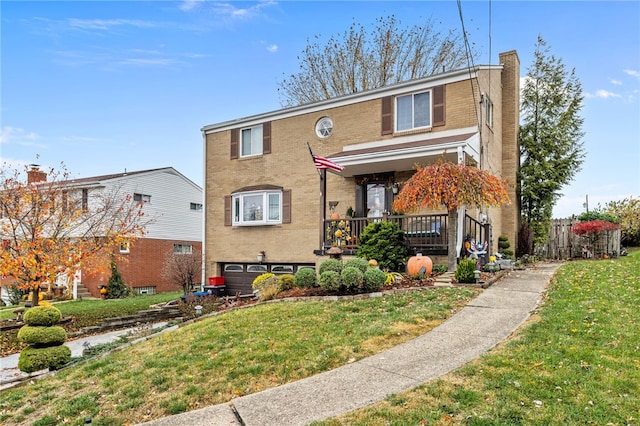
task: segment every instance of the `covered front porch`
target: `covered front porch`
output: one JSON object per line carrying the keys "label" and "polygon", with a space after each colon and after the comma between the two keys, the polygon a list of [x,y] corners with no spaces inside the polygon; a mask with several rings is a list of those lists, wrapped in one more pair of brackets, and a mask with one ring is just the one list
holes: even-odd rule
{"label": "covered front porch", "polygon": [[465,240],[471,240],[484,243],[486,241],[490,250],[492,238],[492,231],[490,223],[482,223],[465,213],[461,215],[461,219],[450,225],[447,214],[390,215],[385,213],[380,218],[354,218],[350,217],[342,218],[324,219],[324,237],[321,249],[319,254],[325,254],[330,247],[340,247],[345,255],[356,254],[361,233],[369,223],[382,220],[395,222],[400,229],[404,231],[405,243],[410,254],[421,253],[427,255],[448,255],[448,241],[447,230],[449,226],[458,226],[456,252],[460,254]]}

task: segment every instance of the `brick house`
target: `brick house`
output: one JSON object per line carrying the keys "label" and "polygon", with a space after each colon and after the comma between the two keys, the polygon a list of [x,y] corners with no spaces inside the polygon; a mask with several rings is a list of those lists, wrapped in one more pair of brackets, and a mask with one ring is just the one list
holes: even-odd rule
{"label": "brick house", "polygon": [[[92,197],[115,190],[122,194],[130,194],[133,202],[145,203],[142,210],[146,217],[153,219],[146,227],[146,234],[129,245],[120,247],[115,257],[124,282],[138,294],[151,294],[159,292],[176,290],[180,287],[162,277],[162,271],[167,253],[190,253],[202,250],[202,233],[203,211],[202,188],[171,167],[67,180],[63,182],[68,197],[76,197],[91,206]],[[106,254],[98,261],[104,263],[98,272],[79,271],[75,274],[74,285],[74,297],[80,295],[100,297],[99,288],[106,285],[111,273],[108,267],[111,255]],[[34,167],[28,173],[28,183],[46,180],[47,174]],[[9,279],[4,279],[3,285],[9,284]]]}
{"label": "brick house", "polygon": [[[516,186],[519,158],[518,136],[520,63],[516,51],[500,53],[500,64],[461,69],[350,95],[210,125],[203,127],[205,166],[205,275],[223,275],[229,292],[250,292],[252,278],[263,272],[293,272],[303,267],[314,267],[326,258],[327,249],[338,244],[346,254],[356,253],[359,232],[372,220],[395,220],[406,231],[407,243],[413,252],[429,253],[439,263],[446,263],[446,226],[458,226],[457,248],[462,248],[465,235],[488,243],[490,252],[497,250],[497,235],[506,235],[515,246],[520,215]],[[406,179],[412,175],[415,164],[430,164],[443,157],[447,160],[475,165],[505,179],[509,185],[511,205],[498,208],[461,209],[458,223],[448,224],[446,211],[425,211],[415,215],[394,215],[391,209],[393,199]],[[328,158],[343,167],[342,171],[319,172],[314,166],[309,149],[316,155]],[[347,239],[336,238],[334,230],[339,222],[331,218],[340,215]]]}

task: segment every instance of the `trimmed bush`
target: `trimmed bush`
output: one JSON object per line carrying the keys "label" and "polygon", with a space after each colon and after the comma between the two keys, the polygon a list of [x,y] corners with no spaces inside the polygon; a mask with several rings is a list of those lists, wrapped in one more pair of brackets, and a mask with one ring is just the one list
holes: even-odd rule
{"label": "trimmed bush", "polygon": [[352,258],[347,261],[344,266],[345,268],[348,267],[355,267],[357,268],[363,273],[367,270],[369,266],[369,262],[366,260],[362,258]]}
{"label": "trimmed bush", "polygon": [[111,275],[107,283],[107,292],[106,296],[111,299],[122,298],[126,298],[129,294],[129,290],[124,281],[117,267],[116,263],[112,258],[110,266],[111,270]]}
{"label": "trimmed bush", "polygon": [[50,326],[59,322],[62,317],[61,311],[53,306],[36,306],[26,310],[23,319],[26,324],[32,326]]}
{"label": "trimmed bush", "polygon": [[22,372],[31,373],[44,369],[55,370],[61,368],[71,360],[71,350],[67,346],[62,345],[43,348],[38,348],[30,346],[21,351],[18,363],[18,367]]}
{"label": "trimmed bush", "polygon": [[384,285],[387,276],[384,271],[377,268],[370,268],[365,271],[363,278],[364,278],[364,288],[365,292],[376,292],[381,290]]}
{"label": "trimmed bush", "polygon": [[258,290],[262,287],[264,282],[270,279],[275,278],[275,274],[271,273],[263,273],[255,278],[252,283],[252,289],[254,290]]}
{"label": "trimmed bush", "polygon": [[329,291],[337,291],[341,288],[343,284],[339,273],[335,271],[331,270],[327,270],[320,274],[319,282],[319,286]]}
{"label": "trimmed bush", "polygon": [[297,271],[294,278],[295,287],[300,288],[309,288],[316,287],[317,278],[316,277],[316,273],[314,269],[308,268],[304,268]]}
{"label": "trimmed bush", "polygon": [[45,347],[61,345],[65,342],[67,337],[65,329],[59,326],[35,326],[25,325],[19,329],[17,336],[18,340],[23,343],[29,344],[35,347]]}
{"label": "trimmed bush", "polygon": [[347,291],[354,291],[360,288],[363,284],[364,279],[362,271],[358,267],[352,266],[345,266],[342,271],[340,275],[342,282],[344,286]]}
{"label": "trimmed bush", "polygon": [[340,260],[336,259],[327,259],[320,264],[319,269],[318,271],[320,275],[327,271],[334,271],[340,274],[343,268],[343,264]]}
{"label": "trimmed bush", "polygon": [[458,282],[463,283],[474,283],[475,279],[476,261],[472,259],[463,259],[459,263],[455,272],[455,278]]}
{"label": "trimmed bush", "polygon": [[288,290],[289,290],[295,287],[295,278],[293,274],[285,274],[278,276],[278,284],[280,288],[281,291]]}

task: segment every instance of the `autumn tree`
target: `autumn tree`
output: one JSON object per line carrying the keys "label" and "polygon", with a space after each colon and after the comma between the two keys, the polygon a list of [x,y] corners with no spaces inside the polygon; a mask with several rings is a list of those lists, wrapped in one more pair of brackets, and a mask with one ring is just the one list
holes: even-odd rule
{"label": "autumn tree", "polygon": [[457,221],[458,209],[464,206],[496,206],[510,202],[505,182],[497,177],[476,167],[448,162],[440,161],[425,167],[417,167],[416,173],[406,181],[393,204],[393,210],[405,213],[421,208],[436,209],[445,207],[448,213],[448,224],[447,230],[448,246],[448,271],[455,271],[457,256],[456,250],[457,232]]}
{"label": "autumn tree", "polygon": [[466,65],[468,59],[461,34],[454,29],[443,33],[437,30],[435,23],[432,19],[425,20],[424,25],[415,25],[411,27],[402,27],[396,17],[392,15],[385,18],[378,18],[370,31],[364,26],[355,22],[343,34],[332,36],[323,43],[320,36],[315,36],[313,41],[307,40],[307,45],[299,57],[299,71],[280,82],[278,89],[283,106],[294,106],[318,101],[372,89],[459,68]]}
{"label": "autumn tree", "polygon": [[534,246],[546,242],[549,234],[553,206],[561,195],[560,191],[563,186],[569,183],[580,169],[585,157],[582,140],[584,134],[582,130],[583,120],[579,114],[582,107],[582,88],[574,69],[568,72],[562,60],[551,54],[546,42],[542,38],[538,37],[533,64],[529,67],[522,91],[521,102],[521,124],[519,134],[521,165],[519,180],[523,221],[533,230]]}
{"label": "autumn tree", "polygon": [[162,276],[176,285],[182,287],[185,296],[190,292],[194,285],[201,282],[202,268],[202,256],[200,251],[194,250],[190,253],[177,253],[170,249],[165,256],[164,267],[163,266]]}
{"label": "autumn tree", "polygon": [[0,173],[0,236],[2,240],[2,249],[0,253],[0,274],[15,279],[18,287],[33,292],[33,305],[37,305],[41,285],[54,283],[61,274],[73,276],[76,270],[92,270],[109,267],[96,259],[103,259],[102,254],[113,252],[119,245],[143,235],[145,225],[151,221],[143,216],[142,204],[133,202],[131,194],[123,193],[117,188],[110,192],[103,188],[85,189],[75,189],[64,164],[60,170],[50,169],[47,173],[35,168],[24,170],[27,175],[35,173],[41,177],[35,181],[26,179],[19,169],[13,169],[5,162]]}
{"label": "autumn tree", "polygon": [[597,212],[609,214],[617,218],[620,225],[621,233],[621,243],[625,246],[640,246],[640,198],[635,198],[632,197],[607,203],[602,207],[598,205]]}

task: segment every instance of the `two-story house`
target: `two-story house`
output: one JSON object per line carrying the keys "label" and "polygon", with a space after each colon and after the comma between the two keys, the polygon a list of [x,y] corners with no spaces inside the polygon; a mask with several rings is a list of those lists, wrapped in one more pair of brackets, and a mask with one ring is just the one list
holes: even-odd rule
{"label": "two-story house", "polygon": [[[91,209],[92,202],[104,194],[116,193],[129,198],[130,202],[143,204],[142,211],[148,222],[144,235],[128,244],[121,245],[113,257],[126,285],[132,288],[137,294],[149,294],[180,289],[180,287],[163,276],[163,267],[170,252],[178,255],[202,252],[203,199],[201,188],[172,167],[162,168],[66,180],[61,182],[64,198],[81,200],[82,208]],[[110,276],[109,262],[112,257],[112,253],[104,253],[97,261],[101,265],[90,270],[77,270],[73,280],[73,290],[74,298],[86,291],[93,297],[100,297],[99,289],[107,283]],[[46,173],[35,167],[28,171],[28,182],[33,183],[47,180]],[[11,284],[12,279],[4,279],[3,285]],[[70,281],[61,276],[60,282],[65,283]]]}
{"label": "two-story house", "polygon": [[[350,95],[210,125],[203,127],[205,179],[205,267],[207,276],[224,275],[228,292],[250,293],[252,278],[263,272],[294,272],[303,267],[314,267],[325,259],[327,249],[338,244],[346,254],[355,252],[360,231],[372,220],[395,220],[406,232],[409,249],[446,257],[446,227],[458,226],[459,249],[466,235],[488,243],[494,252],[497,248],[497,235],[505,235],[515,243],[520,215],[516,192],[516,177],[519,167],[518,129],[520,61],[515,50],[500,54],[500,64],[456,70]],[[474,207],[461,211],[458,223],[447,223],[446,211],[425,211],[415,215],[395,215],[392,211],[393,200],[405,181],[414,173],[416,164],[428,165],[441,159],[474,165],[507,180],[512,204],[498,208]],[[316,169],[309,151],[341,165],[342,171]],[[345,231],[335,234],[336,226]]]}

